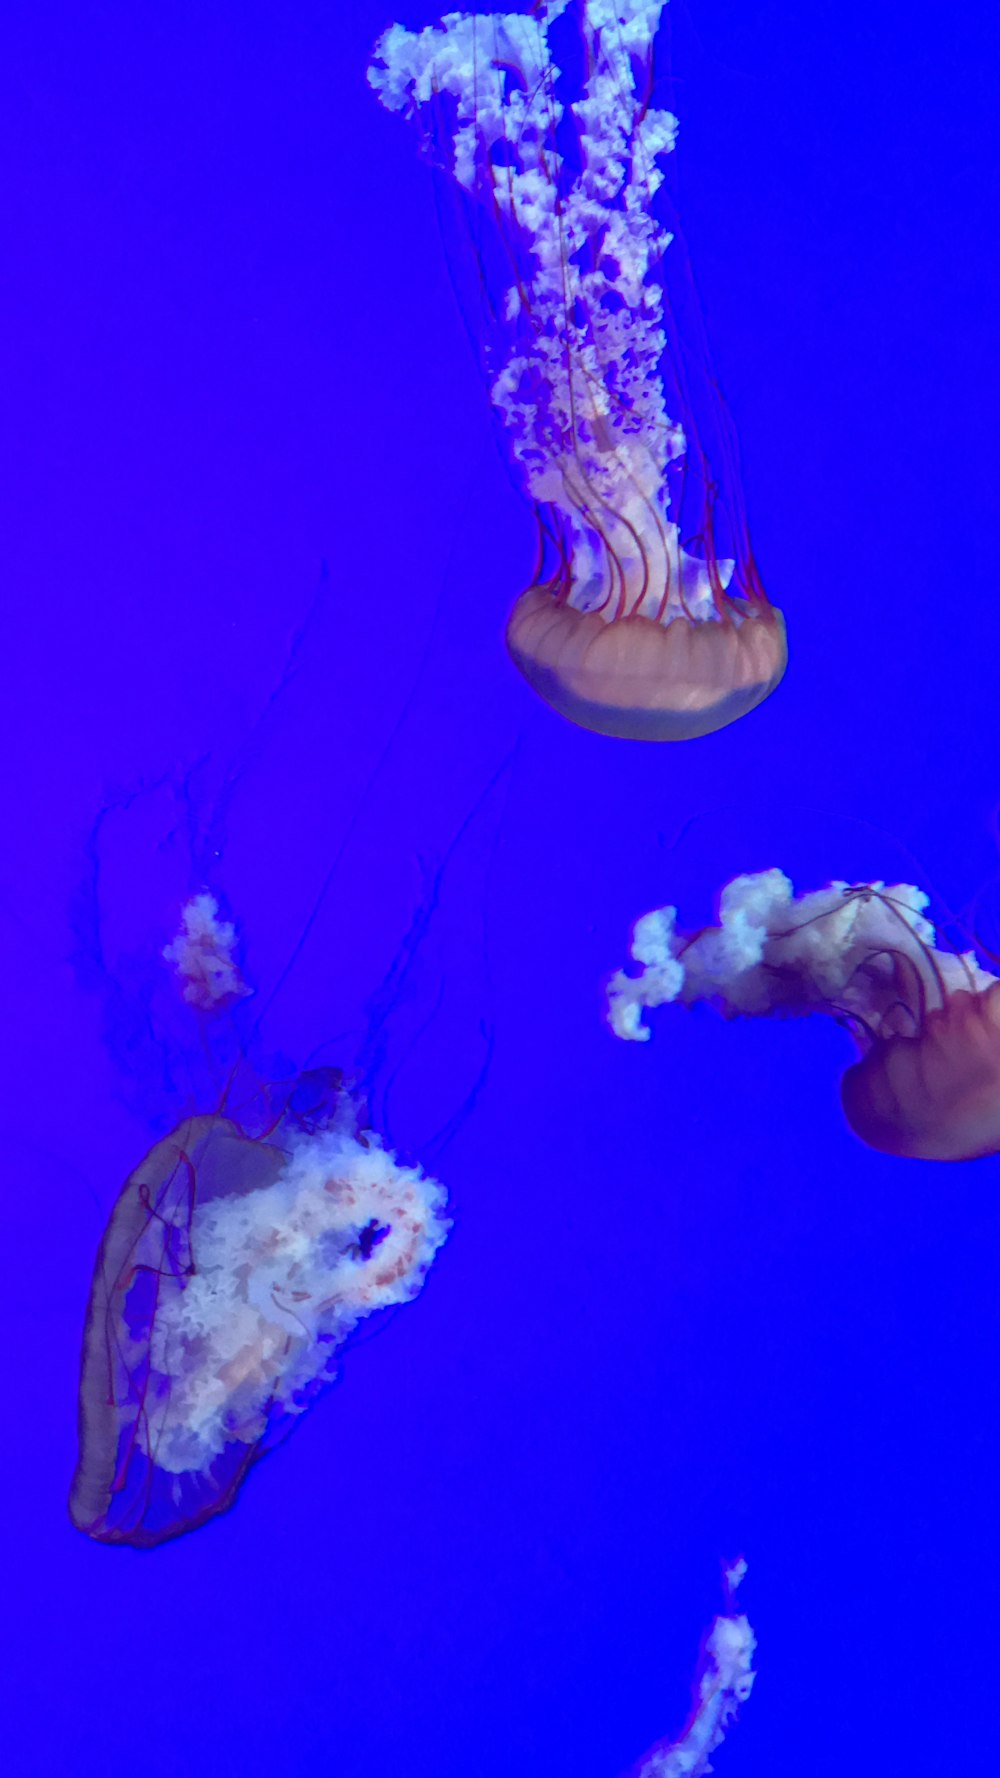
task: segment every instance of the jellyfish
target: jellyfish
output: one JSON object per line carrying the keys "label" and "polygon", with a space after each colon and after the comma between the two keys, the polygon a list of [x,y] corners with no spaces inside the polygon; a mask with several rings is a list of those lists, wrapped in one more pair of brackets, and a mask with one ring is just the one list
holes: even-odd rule
{"label": "jellyfish", "polygon": [[[748,542],[732,431],[707,360],[700,316],[676,224],[661,217],[664,160],[675,146],[677,119],[652,103],[652,49],[664,0],[545,0],[528,15],[451,13],[438,25],[412,33],[394,24],[378,39],[368,77],[383,104],[417,122],[431,160],[445,171],[468,207],[482,294],[481,337],[493,408],[505,425],[515,465],[536,507],[540,548],[532,582],[513,607],[505,633],[510,657],[542,699],[574,723],[605,735],[668,742],[719,730],[760,704],[780,682],[787,664],[784,618],[767,598]],[[578,18],[584,74],[577,90],[556,64],[549,33]],[[663,272],[673,259],[677,295],[668,292]]]}
{"label": "jellyfish", "polygon": [[746,1572],[746,1562],[742,1557],[724,1569],[725,1612],[716,1617],[704,1639],[692,1710],[682,1735],[675,1741],[662,1741],[651,1748],[633,1768],[631,1778],[702,1778],[713,1770],[709,1757],[723,1741],[727,1728],[751,1693],[756,1675],[752,1665],[757,1642],[746,1616],[737,1610],[736,1590]]}
{"label": "jellyfish", "polygon": [[718,925],[687,934],[676,928],[676,908],[665,907],[641,916],[633,928],[630,968],[614,973],[608,985],[608,1019],[613,1032],[622,1039],[647,1040],[644,1011],[671,1002],[713,1001],[730,1017],[827,1013],[851,1031],[861,1055],[841,1080],[841,1100],[848,1125],[869,1147],[901,1157],[935,1160],[968,1160],[1000,1151],[1000,980],[981,965],[974,952],[938,947],[935,928],[925,914],[930,897],[914,885],[834,882],[824,889],[796,897],[787,876],[775,869],[734,879],[721,890]]}
{"label": "jellyfish", "polygon": [[[85,1314],[79,1393],[79,1456],[69,1498],[72,1522],[99,1542],[150,1546],[192,1529],[231,1506],[252,1466],[290,1432],[337,1378],[365,1323],[416,1298],[450,1227],[437,1163],[487,1075],[491,1044],[485,969],[462,921],[466,905],[479,903],[493,850],[482,842],[511,760],[506,756],[469,809],[464,793],[480,762],[470,757],[460,776],[463,816],[454,827],[448,800],[413,808],[414,835],[398,811],[389,824],[373,793],[385,765],[396,760],[405,711],[391,731],[373,774],[346,797],[347,774],[331,776],[331,640],[338,636],[339,608],[326,578],[246,733],[225,733],[193,762],[110,787],[84,844],[85,868],[70,909],[78,983],[96,998],[113,1094],[142,1131],[134,1167],[105,1219]],[[427,762],[411,741],[408,756],[418,771]]]}
{"label": "jellyfish", "polygon": [[[69,1498],[72,1523],[98,1541],[148,1547],[195,1527],[230,1505],[251,1465],[284,1436],[334,1378],[344,1343],[364,1316],[413,1299],[448,1231],[444,1188],[418,1166],[405,1166],[366,1123],[362,1103],[340,1070],[323,1066],[249,1095],[236,1071],[217,1111],[187,1117],[154,1146],[128,1178],[114,1207],[97,1255],[86,1316],[79,1399],[79,1456]],[[214,1012],[249,993],[231,953],[236,930],[204,891],[185,905],[179,935],[164,949],[188,1003]]]}

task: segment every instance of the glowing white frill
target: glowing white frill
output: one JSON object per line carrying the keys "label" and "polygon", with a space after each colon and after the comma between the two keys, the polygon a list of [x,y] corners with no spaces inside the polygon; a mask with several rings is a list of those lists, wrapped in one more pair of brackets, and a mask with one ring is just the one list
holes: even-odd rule
{"label": "glowing white frill", "polygon": [[[750,1694],[756,1676],[752,1664],[757,1643],[746,1616],[734,1612],[716,1618],[705,1640],[703,1662],[697,1686],[696,1701],[682,1737],[674,1742],[662,1742],[651,1748],[634,1769],[634,1778],[703,1778],[713,1770],[709,1757],[722,1742],[728,1727]],[[746,1563],[741,1559],[725,1572],[727,1599],[732,1606],[736,1589],[746,1570]]]}
{"label": "glowing white frill", "polygon": [[335,1128],[299,1138],[274,1182],[252,1190],[196,1203],[189,1230],[193,1269],[178,1288],[162,1291],[150,1342],[150,1371],[164,1386],[144,1422],[156,1443],[150,1454],[161,1469],[178,1473],[205,1470],[230,1441],[252,1443],[261,1437],[271,1407],[294,1413],[306,1407],[310,1387],[333,1376],[337,1349],[359,1320],[376,1310],[414,1298],[448,1230],[444,1188],[417,1168],[405,1167],[370,1134],[360,1137]]}
{"label": "glowing white frill", "polygon": [[630,956],[639,969],[614,973],[607,986],[608,1022],[617,1037],[645,1041],[651,1033],[643,1023],[644,1010],[672,1002],[716,1001],[729,1017],[824,1012],[852,1023],[873,1038],[912,1033],[915,1014],[941,1005],[950,993],[961,990],[981,994],[997,979],[979,965],[974,954],[937,949],[935,928],[923,913],[930,898],[915,886],[835,882],[822,890],[796,897],[789,879],[778,869],[735,878],[720,892],[719,923],[692,934],[676,930],[676,908],[664,907],[642,916],[634,926]]}
{"label": "glowing white frill", "polygon": [[218,903],[210,892],[204,891],[192,897],[183,908],[181,928],[173,940],[163,950],[163,958],[173,964],[183,985],[183,998],[201,1011],[213,1012],[252,992],[243,979],[233,956],[237,936],[234,925],[221,919]]}

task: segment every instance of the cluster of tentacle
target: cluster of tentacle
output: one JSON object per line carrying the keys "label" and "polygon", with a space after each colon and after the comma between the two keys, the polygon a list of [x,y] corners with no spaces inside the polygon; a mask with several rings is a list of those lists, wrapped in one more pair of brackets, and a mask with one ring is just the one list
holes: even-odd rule
{"label": "cluster of tentacle", "polygon": [[486,206],[500,235],[508,276],[485,344],[492,367],[492,399],[506,423],[515,457],[534,499],[553,510],[549,526],[572,573],[558,575],[557,590],[580,610],[596,610],[609,619],[637,613],[666,621],[679,614],[701,619],[719,615],[734,564],[687,554],[670,513],[666,468],[687,449],[684,425],[667,411],[660,365],[667,345],[662,282],[652,273],[673,238],[652,205],[678,128],[673,114],[650,104],[652,46],[663,0],[583,0],[579,13],[586,71],[581,98],[566,105],[547,31],[566,10],[567,0],[551,0],[529,16],[450,14],[440,25],[412,33],[395,24],[379,40],[369,78],[385,105],[405,112],[421,124],[431,151],[463,190]]}

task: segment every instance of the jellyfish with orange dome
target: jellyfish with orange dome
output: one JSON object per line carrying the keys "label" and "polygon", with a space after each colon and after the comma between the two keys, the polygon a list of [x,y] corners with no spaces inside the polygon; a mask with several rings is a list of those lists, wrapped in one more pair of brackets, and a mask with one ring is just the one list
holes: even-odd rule
{"label": "jellyfish with orange dome", "polygon": [[[393,24],[378,41],[368,78],[384,104],[417,122],[432,160],[444,168],[467,202],[482,280],[482,333],[493,406],[506,425],[514,459],[539,514],[540,550],[533,582],[513,607],[506,631],[510,656],[535,690],[562,715],[590,730],[623,738],[669,741],[701,736],[724,727],[762,702],[781,680],[787,662],[784,620],[765,595],[748,542],[731,430],[709,367],[697,304],[676,226],[663,217],[664,160],[675,146],[677,118],[652,104],[652,48],[665,0],[545,0],[528,14],[448,15],[438,26],[412,32]],[[549,29],[565,32],[577,22],[585,74],[576,95],[555,61]],[[667,290],[663,268],[673,263],[679,296]]]}
{"label": "jellyfish with orange dome", "polygon": [[848,1125],[869,1146],[895,1156],[933,1160],[968,1160],[1000,1152],[1000,979],[981,966],[974,953],[942,948],[925,913],[930,898],[915,886],[835,882],[819,891],[798,896],[781,870],[737,877],[721,891],[718,924],[687,934],[676,927],[676,909],[667,906],[642,916],[634,926],[630,966],[612,976],[608,986],[608,1020],[617,1037],[647,1040],[644,1011],[668,1003],[714,1002],[727,1017],[786,1016],[824,1012],[851,1030],[861,1055],[843,1076],[840,1096]]}

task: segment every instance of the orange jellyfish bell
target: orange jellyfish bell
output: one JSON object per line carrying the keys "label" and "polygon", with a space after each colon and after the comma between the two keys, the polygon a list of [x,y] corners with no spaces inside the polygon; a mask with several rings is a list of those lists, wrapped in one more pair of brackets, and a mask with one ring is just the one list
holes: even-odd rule
{"label": "orange jellyfish bell", "polygon": [[[417,34],[392,25],[379,41],[368,77],[384,104],[421,122],[428,151],[468,198],[479,294],[469,327],[482,341],[492,403],[539,518],[542,548],[532,583],[511,611],[506,640],[513,662],[543,699],[573,723],[609,736],[658,741],[684,740],[717,731],[763,702],[783,676],[787,657],[784,620],[764,594],[746,535],[734,438],[711,370],[699,307],[679,231],[661,192],[678,125],[671,112],[653,105],[652,49],[663,7],[657,0],[540,0],[530,14],[450,15]],[[551,26],[580,73],[569,78],[554,62]],[[575,48],[565,33],[572,19],[580,32]]]}
{"label": "orange jellyfish bell", "polygon": [[675,616],[668,624],[634,612],[612,620],[578,608],[546,587],[530,588],[516,603],[507,626],[507,646],[514,662],[538,694],[562,715],[582,727],[619,738],[658,741],[688,740],[720,730],[761,703],[780,682],[788,659],[783,615],[766,604],[743,614],[726,612],[717,620]]}
{"label": "orange jellyfish bell", "polygon": [[849,1125],[870,1147],[902,1157],[935,1160],[968,1160],[1000,1152],[1000,986],[999,982],[981,992],[960,989],[950,993],[941,1005],[928,1010],[916,1035],[898,1035],[877,1041],[865,1056],[845,1073],[841,1086],[842,1105]]}

